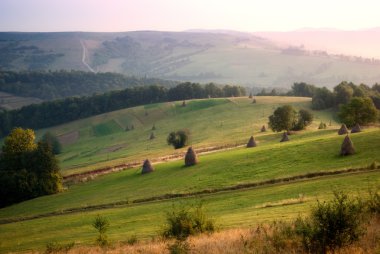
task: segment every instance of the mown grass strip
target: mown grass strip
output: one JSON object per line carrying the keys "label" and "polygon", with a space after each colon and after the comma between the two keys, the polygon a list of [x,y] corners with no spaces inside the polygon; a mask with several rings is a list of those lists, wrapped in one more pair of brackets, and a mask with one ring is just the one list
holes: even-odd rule
{"label": "mown grass strip", "polygon": [[90,211],[106,209],[124,206],[134,204],[142,204],[151,202],[198,196],[205,196],[221,192],[232,191],[262,187],[285,183],[292,183],[301,180],[318,178],[319,177],[330,176],[353,173],[363,173],[372,172],[380,169],[380,166],[374,167],[368,166],[366,167],[345,169],[341,170],[318,172],[313,172],[305,174],[262,181],[258,182],[248,183],[213,189],[205,189],[201,191],[182,193],[174,193],[138,199],[131,201],[121,201],[96,205],[92,205],[84,207],[77,207],[41,214],[16,218],[0,219],[0,224],[6,224],[16,222],[31,220],[35,219],[68,214],[86,211]]}

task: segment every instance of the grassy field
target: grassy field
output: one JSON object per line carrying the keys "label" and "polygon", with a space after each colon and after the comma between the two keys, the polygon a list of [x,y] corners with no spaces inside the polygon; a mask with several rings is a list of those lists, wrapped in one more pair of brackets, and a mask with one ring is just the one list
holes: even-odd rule
{"label": "grassy field", "polygon": [[358,152],[356,155],[342,158],[338,156],[342,137],[337,135],[335,131],[306,132],[291,136],[291,142],[279,143],[279,135],[266,139],[258,139],[259,146],[251,149],[242,148],[201,156],[199,164],[190,168],[184,168],[182,160],[155,165],[156,171],[152,174],[142,176],[139,168],[132,169],[103,176],[89,182],[70,186],[68,190],[56,195],[42,197],[19,204],[0,210],[0,218],[9,217],[16,217],[40,214],[73,208],[90,206],[121,201],[132,201],[138,199],[167,194],[178,193],[189,193],[207,189],[216,189],[246,183],[258,182],[271,179],[300,175],[312,172],[330,171],[348,168],[355,168],[369,165],[375,160],[380,161],[380,129],[370,129],[364,132],[353,135],[352,139]]}
{"label": "grassy field", "polygon": [[71,208],[83,208],[84,211],[61,215],[57,215],[0,225],[0,251],[42,249],[49,241],[68,242],[74,241],[78,244],[91,244],[96,234],[91,227],[91,221],[98,213],[106,216],[112,223],[109,235],[113,241],[125,240],[129,236],[135,234],[141,239],[157,235],[164,222],[165,211],[170,210],[173,204],[193,203],[202,201],[208,213],[215,218],[221,229],[252,225],[277,219],[289,219],[305,212],[319,199],[323,200],[330,197],[335,189],[355,194],[365,192],[371,187],[380,186],[380,171],[351,173],[307,179],[241,190],[228,191],[194,197],[126,205],[111,207],[107,209],[85,210],[87,205],[102,204],[154,196],[169,193],[183,193],[234,185],[303,174],[310,172],[329,171],[348,168],[365,167],[375,161],[380,161],[380,130],[376,127],[351,136],[357,151],[357,155],[341,158],[338,154],[343,137],[331,130],[302,132],[291,136],[291,141],[286,143],[278,143],[279,134],[263,136],[258,147],[249,149],[242,148],[201,156],[199,165],[184,169],[182,161],[176,161],[156,165],[156,171],[148,175],[140,175],[139,168],[103,176],[89,182],[70,186],[68,190],[60,194],[38,198],[5,208],[0,210],[0,219],[19,218],[60,211]]}
{"label": "grassy field", "polygon": [[[0,252],[13,251],[23,251],[35,249],[43,249],[47,243],[55,241],[62,243],[74,242],[78,244],[92,244],[97,234],[90,225],[97,213],[106,216],[110,221],[111,225],[109,235],[110,241],[122,241],[133,235],[141,239],[157,236],[164,222],[166,211],[170,211],[172,205],[197,202],[202,201],[208,214],[215,218],[220,229],[232,228],[240,226],[245,227],[253,226],[261,222],[268,222],[277,219],[290,219],[307,212],[317,199],[324,200],[331,197],[334,190],[350,191],[354,194],[367,191],[368,186],[379,185],[380,173],[377,172],[330,177],[324,177],[317,179],[289,184],[282,184],[274,186],[242,191],[237,191],[221,193],[198,198],[193,198],[182,200],[156,202],[140,205],[130,205],[125,207],[86,212],[38,219],[8,224],[0,225]],[[305,201],[290,203],[289,200],[298,199],[301,194]]]}
{"label": "grassy field", "polygon": [[[141,161],[145,158],[153,158],[178,152],[166,144],[166,136],[170,131],[188,127],[192,134],[191,143],[195,149],[228,144],[245,144],[253,133],[259,145],[254,148],[236,147],[232,149],[199,155],[199,165],[185,168],[182,160],[154,164],[155,172],[143,176],[139,167],[97,177],[90,181],[68,185],[66,190],[59,194],[41,197],[0,209],[0,252],[43,250],[47,243],[55,242],[64,243],[74,242],[78,245],[92,245],[97,234],[90,225],[97,213],[106,216],[111,222],[109,237],[112,242],[123,241],[134,234],[140,239],[157,237],[165,221],[165,212],[175,206],[202,202],[206,210],[216,221],[220,229],[247,227],[277,219],[289,220],[310,210],[317,200],[327,200],[335,189],[355,194],[366,194],[369,188],[380,187],[380,171],[367,169],[374,161],[380,162],[380,128],[366,128],[363,132],[350,135],[357,152],[354,156],[343,157],[339,156],[340,147],[344,137],[337,135],[338,124],[334,120],[333,111],[316,111],[314,123],[307,130],[290,135],[290,142],[280,143],[281,133],[258,132],[276,107],[285,104],[291,104],[298,108],[310,108],[310,99],[304,98],[270,97],[257,97],[254,105],[249,98],[213,99],[188,101],[186,107],[181,106],[182,102],[155,104],[117,111],[51,128],[54,133],[65,136],[66,144],[60,157],[65,175],[123,162]],[[256,187],[233,188],[240,185],[258,183],[287,177],[295,177],[289,181],[267,183]],[[309,173],[323,173],[342,171],[338,174],[303,178],[299,177]],[[333,124],[325,130],[317,130],[320,121]],[[166,196],[171,198],[145,202],[140,200]],[[153,124],[156,128],[154,140],[148,140]],[[181,193],[189,197],[175,198],[169,196]],[[345,169],[365,169],[355,172],[343,172]],[[46,130],[41,130],[36,134],[41,135]],[[203,190],[203,194],[194,194]]]}
{"label": "grassy field", "polygon": [[[267,124],[268,116],[273,113],[275,108],[284,104],[291,104],[298,108],[310,108],[311,103],[309,98],[285,97],[256,97],[257,103],[253,105],[249,98],[214,99],[188,101],[187,107],[182,107],[182,102],[154,104],[116,111],[58,126],[50,129],[54,133],[61,135],[64,146],[63,152],[59,157],[64,175],[91,170],[101,167],[138,161],[139,162],[146,158],[154,158],[183,151],[174,149],[166,144],[166,139],[169,132],[184,128],[190,129],[191,135],[191,144],[196,148],[245,143],[252,134],[261,139],[278,139],[273,132],[259,133],[262,124]],[[315,111],[315,123],[308,129],[316,130],[320,121],[333,124],[330,128],[338,128],[338,124],[335,122],[333,113],[328,111]],[[149,139],[154,124],[156,128],[154,141]],[[41,136],[46,130],[40,130],[37,135]],[[133,124],[134,129],[128,131],[124,129],[131,129]],[[67,136],[76,138],[67,139]]]}

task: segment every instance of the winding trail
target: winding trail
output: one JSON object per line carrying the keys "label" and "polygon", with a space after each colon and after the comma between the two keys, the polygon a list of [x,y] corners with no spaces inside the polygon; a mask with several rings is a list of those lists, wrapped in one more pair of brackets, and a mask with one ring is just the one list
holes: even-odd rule
{"label": "winding trail", "polygon": [[84,60],[86,60],[86,56],[87,48],[85,46],[83,41],[81,39],[80,42],[83,50],[82,55],[82,62],[88,69],[90,71],[94,73],[96,73],[96,71]]}

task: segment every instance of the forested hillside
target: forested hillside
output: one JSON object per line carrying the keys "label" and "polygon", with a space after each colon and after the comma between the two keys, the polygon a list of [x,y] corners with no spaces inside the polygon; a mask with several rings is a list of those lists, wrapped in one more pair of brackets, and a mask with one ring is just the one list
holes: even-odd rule
{"label": "forested hillside", "polygon": [[87,117],[124,108],[141,105],[169,101],[195,99],[213,97],[213,98],[239,96],[245,95],[245,91],[244,87],[226,85],[222,87],[211,83],[203,86],[197,83],[188,83],[183,83],[171,88],[153,85],[151,86],[136,86],[119,91],[114,91],[102,94],[84,97],[75,97],[29,105],[16,110],[6,111],[0,111],[0,136],[7,134],[13,127],[20,127],[37,129],[52,126]]}
{"label": "forested hillside", "polygon": [[177,82],[163,80],[152,78],[139,78],[131,76],[126,76],[116,73],[96,73],[70,70],[72,71],[59,70],[61,71],[24,71],[20,72],[8,71],[0,71],[0,91],[7,92],[18,96],[40,98],[38,99],[49,100],[74,96],[80,96],[91,95],[97,93],[102,93],[113,90],[118,90],[134,86],[146,86],[150,85],[173,86]]}

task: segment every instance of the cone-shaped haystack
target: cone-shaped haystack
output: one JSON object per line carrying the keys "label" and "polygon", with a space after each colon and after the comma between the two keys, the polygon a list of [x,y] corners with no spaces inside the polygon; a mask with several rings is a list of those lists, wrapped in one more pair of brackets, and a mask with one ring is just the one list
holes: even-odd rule
{"label": "cone-shaped haystack", "polygon": [[153,131],[150,135],[150,140],[154,139],[155,137],[154,132]]}
{"label": "cone-shaped haystack", "polygon": [[185,156],[185,166],[190,166],[194,165],[198,163],[197,155],[196,154],[192,148],[193,147],[189,147],[187,152]]}
{"label": "cone-shaped haystack", "polygon": [[266,128],[264,124],[261,129],[261,132],[266,132]]}
{"label": "cone-shaped haystack", "polygon": [[185,99],[182,103],[182,107],[186,107],[186,102]]}
{"label": "cone-shaped haystack", "polygon": [[357,124],[351,129],[351,133],[356,133],[361,132],[361,128],[359,124]]}
{"label": "cone-shaped haystack", "polygon": [[142,172],[141,173],[143,174],[150,173],[154,171],[154,168],[152,166],[150,161],[148,160],[150,159],[146,159],[143,164],[142,168]]}
{"label": "cone-shaped haystack", "polygon": [[344,140],[341,147],[341,153],[340,153],[342,156],[351,155],[355,153],[355,150],[352,142],[348,135],[347,135]]}
{"label": "cone-shaped haystack", "polygon": [[342,125],[338,132],[338,135],[341,135],[348,134],[348,130],[345,124],[342,124]]}
{"label": "cone-shaped haystack", "polygon": [[280,142],[284,142],[289,141],[289,138],[287,132],[284,132],[281,140],[280,141]]}
{"label": "cone-shaped haystack", "polygon": [[251,136],[247,144],[247,148],[254,147],[258,146],[257,145],[255,140],[253,136]]}

